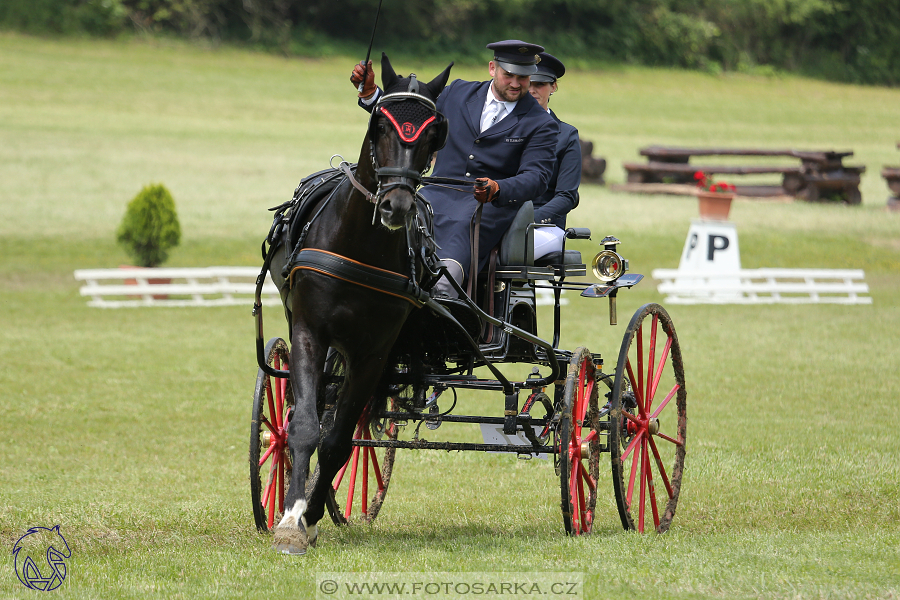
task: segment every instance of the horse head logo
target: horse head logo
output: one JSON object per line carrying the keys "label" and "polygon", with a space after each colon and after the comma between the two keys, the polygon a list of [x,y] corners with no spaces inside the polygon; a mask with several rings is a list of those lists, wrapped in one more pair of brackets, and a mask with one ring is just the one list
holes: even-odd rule
{"label": "horse head logo", "polygon": [[33,527],[17,541],[12,550],[14,556],[16,576],[28,588],[40,591],[49,591],[58,588],[64,580],[67,574],[67,568],[65,560],[71,557],[71,551],[65,539],[59,531],[61,526],[57,525],[53,528]]}

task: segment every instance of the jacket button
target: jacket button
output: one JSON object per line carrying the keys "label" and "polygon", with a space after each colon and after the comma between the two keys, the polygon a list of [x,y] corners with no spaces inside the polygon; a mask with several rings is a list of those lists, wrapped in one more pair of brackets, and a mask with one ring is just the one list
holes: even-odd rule
{"label": "jacket button", "polygon": [[467,172],[465,175],[467,177],[471,177],[471,174]]}
{"label": "jacket button", "polygon": [[475,142],[477,144],[479,144],[480,143],[480,139],[476,139]]}
{"label": "jacket button", "polygon": [[476,158],[474,156],[474,155],[468,155],[470,156],[467,158],[472,159]]}

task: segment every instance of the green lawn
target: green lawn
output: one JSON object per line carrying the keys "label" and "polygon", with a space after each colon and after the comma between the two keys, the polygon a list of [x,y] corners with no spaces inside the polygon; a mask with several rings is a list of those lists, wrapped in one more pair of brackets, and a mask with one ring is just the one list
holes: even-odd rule
{"label": "green lawn", "polygon": [[[667,144],[851,149],[853,163],[866,165],[862,207],[738,200],[732,210],[744,267],[865,268],[872,306],[668,306],[682,342],[688,386],[688,452],[681,500],[671,531],[662,536],[622,532],[610,485],[601,487],[595,535],[574,540],[563,535],[558,482],[550,463],[494,455],[399,451],[388,497],[375,525],[338,528],[323,521],[320,546],[301,559],[276,555],[253,525],[247,476],[247,442],[256,369],[250,308],[94,310],[79,296],[72,270],[127,263],[113,236],[127,203],[146,183],[162,182],[173,192],[181,220],[184,242],[171,253],[170,266],[257,265],[272,206],[287,200],[301,176],[325,167],[335,152],[355,161],[367,120],[347,80],[354,58],[307,61],[164,41],[58,41],[0,33],[0,435],[0,533],[8,550],[29,527],[58,525],[73,549],[69,577],[55,594],[76,598],[312,597],[317,573],[341,571],[545,571],[582,573],[587,598],[897,598],[900,593],[900,375],[900,214],[884,210],[888,189],[878,174],[883,164],[900,164],[900,89],[856,87],[788,77],[770,78],[628,68],[567,74],[552,104],[609,162],[607,181],[623,181],[622,161],[635,160],[642,145]],[[613,364],[629,315],[643,303],[663,301],[649,275],[653,268],[676,266],[697,201],[684,197],[630,195],[588,185],[570,222],[593,228],[595,241],[579,243],[583,254],[592,256],[602,235],[616,234],[633,271],[647,275],[645,282],[619,296],[619,326],[608,326],[606,302],[572,298],[564,313],[563,348],[585,345]],[[26,598],[10,559],[0,569],[0,597]],[[461,397],[462,408],[500,412],[503,399],[485,393]],[[430,78],[446,65],[403,64],[394,67]],[[267,334],[285,333],[276,309],[267,311]],[[454,76],[485,78],[483,67],[454,67]]]}

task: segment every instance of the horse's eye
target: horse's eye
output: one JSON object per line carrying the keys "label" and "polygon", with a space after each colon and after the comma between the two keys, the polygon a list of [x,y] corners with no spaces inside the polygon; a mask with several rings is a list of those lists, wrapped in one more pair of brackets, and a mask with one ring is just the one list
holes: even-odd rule
{"label": "horse's eye", "polygon": [[376,127],[377,132],[381,134],[386,133],[387,129],[384,123],[380,122],[379,122]]}

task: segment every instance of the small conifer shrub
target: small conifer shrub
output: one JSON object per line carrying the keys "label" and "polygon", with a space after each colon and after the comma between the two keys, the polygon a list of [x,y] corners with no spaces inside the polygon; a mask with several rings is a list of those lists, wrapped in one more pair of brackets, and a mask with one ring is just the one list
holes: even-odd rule
{"label": "small conifer shrub", "polygon": [[131,258],[143,267],[157,267],[168,258],[168,251],[180,243],[181,231],[172,194],[161,184],[145,186],[129,203],[122,222],[118,228],[117,239]]}

